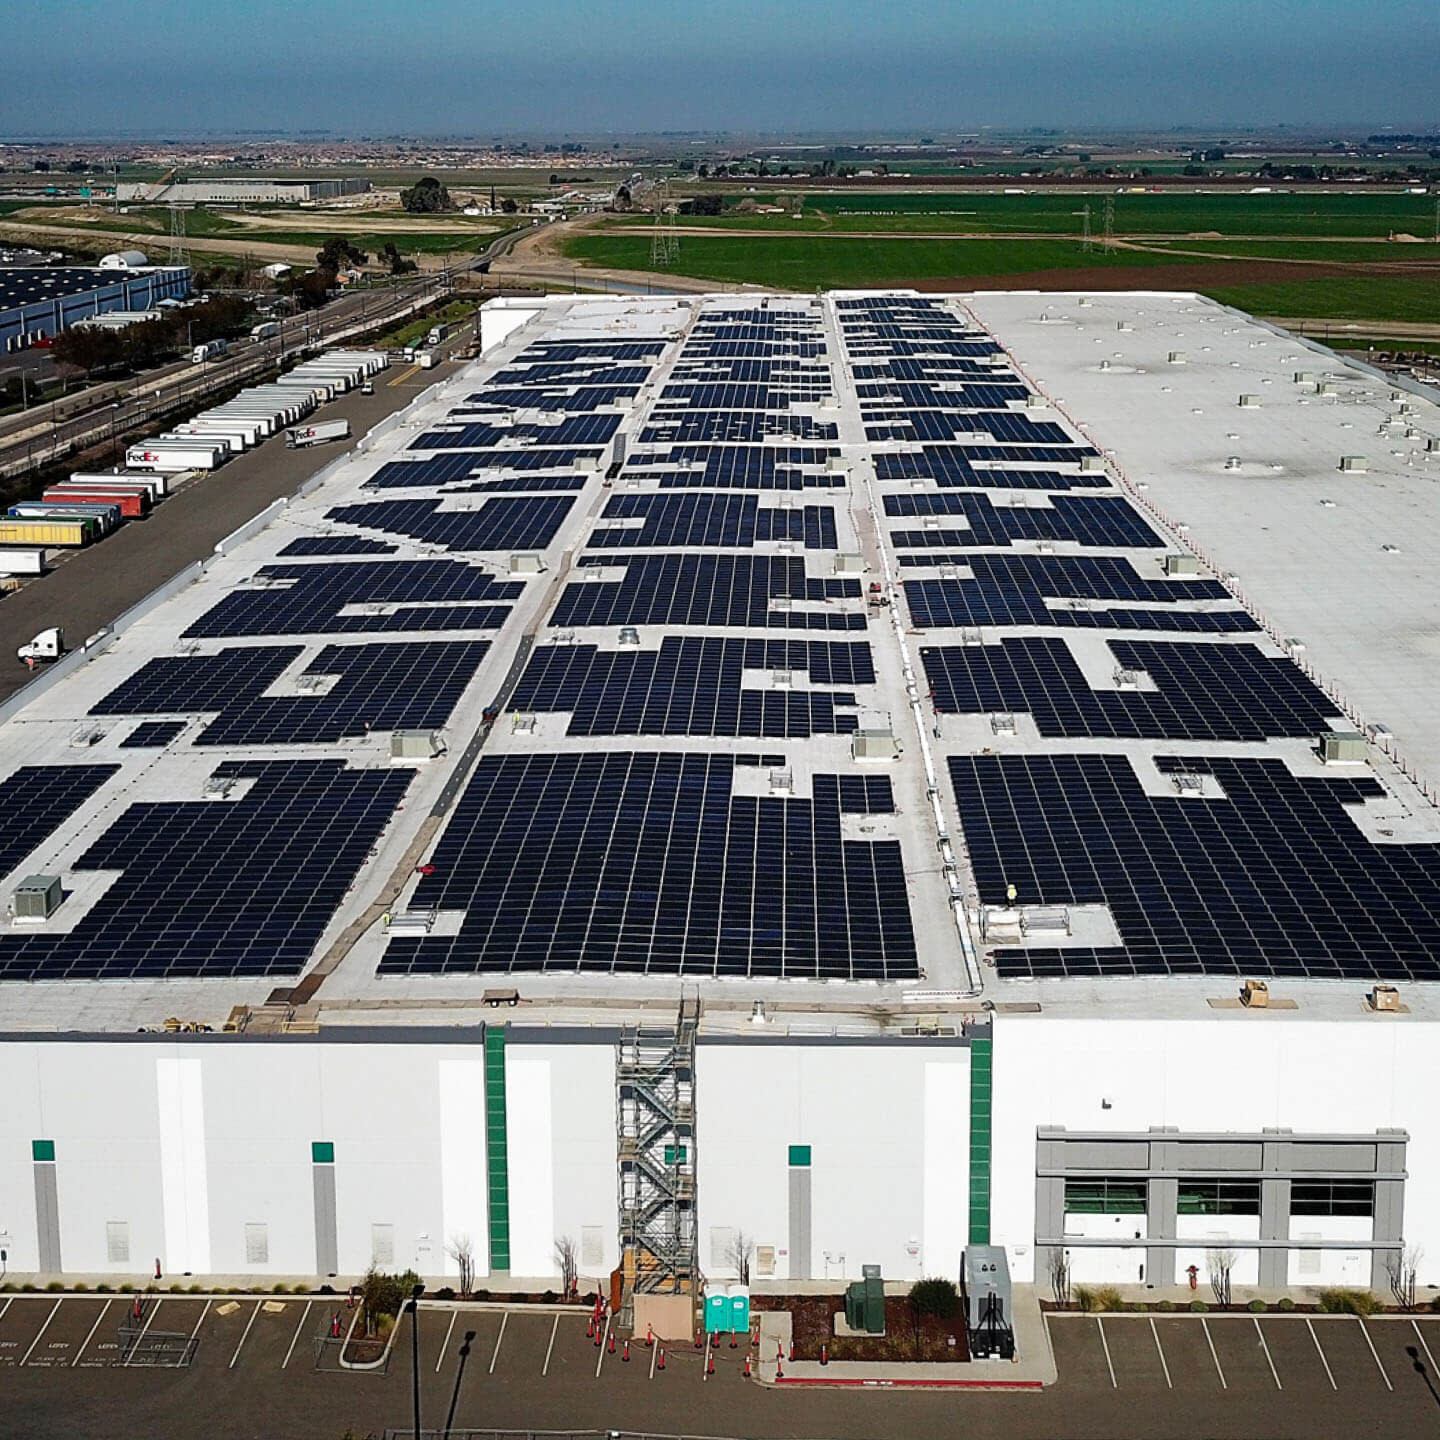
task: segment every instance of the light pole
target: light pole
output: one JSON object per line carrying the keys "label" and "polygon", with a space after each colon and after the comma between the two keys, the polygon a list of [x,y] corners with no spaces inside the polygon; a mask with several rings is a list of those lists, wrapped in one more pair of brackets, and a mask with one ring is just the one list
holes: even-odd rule
{"label": "light pole", "polygon": [[418,1324],[418,1301],[425,1288],[423,1284],[417,1284],[413,1287],[411,1301],[412,1327],[412,1383],[414,1434],[415,1440],[421,1440],[421,1417]]}

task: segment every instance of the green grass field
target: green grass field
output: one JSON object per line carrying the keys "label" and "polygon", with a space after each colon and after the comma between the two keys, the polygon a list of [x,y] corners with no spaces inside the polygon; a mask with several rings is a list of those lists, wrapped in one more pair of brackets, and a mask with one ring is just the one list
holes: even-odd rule
{"label": "green grass field", "polygon": [[[1117,194],[1114,189],[1014,195],[957,191],[924,194],[855,192],[805,195],[806,225],[818,228],[824,215],[834,229],[943,229],[989,233],[1079,234],[1083,206],[1090,205],[1092,230],[1098,234],[1103,227],[1106,198],[1113,199],[1115,233],[1135,235],[1184,235],[1207,232],[1238,236],[1346,236],[1382,238],[1393,232],[1433,238],[1435,227],[1435,197],[1392,192],[1253,194],[1207,193]],[[722,217],[694,217],[694,224],[738,224],[745,228],[797,224],[783,217],[735,215],[732,208]],[[748,197],[758,202],[786,204],[787,195],[758,190]]]}
{"label": "green grass field", "polygon": [[1227,304],[1252,313],[1276,317],[1440,323],[1440,282],[1429,278],[1363,275],[1342,277],[1325,277],[1272,284],[1256,284],[1208,289],[1206,293]]}
{"label": "green grass field", "polygon": [[[727,283],[749,283],[799,290],[876,287],[955,277],[979,277],[1058,268],[1146,266],[1173,263],[1169,256],[1132,252],[1109,254],[1083,252],[1076,243],[1060,240],[938,240],[698,236],[682,239],[677,273]],[[601,266],[635,270],[650,270],[650,236],[643,234],[601,234],[576,235],[565,244],[565,253],[575,260]]]}
{"label": "green grass field", "polygon": [[[468,232],[358,234],[345,233],[344,237],[373,258],[391,241],[401,254],[473,254],[484,250],[496,237],[495,233],[479,234]],[[230,236],[236,240],[253,239],[257,247],[268,244],[301,246],[318,251],[334,235],[320,231],[276,231],[253,229]]]}

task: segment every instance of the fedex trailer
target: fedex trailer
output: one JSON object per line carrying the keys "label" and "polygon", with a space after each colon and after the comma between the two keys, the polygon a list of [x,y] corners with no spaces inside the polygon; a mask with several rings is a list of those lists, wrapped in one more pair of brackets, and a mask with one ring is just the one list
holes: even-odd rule
{"label": "fedex trailer", "polygon": [[186,470],[214,470],[228,457],[228,446],[203,444],[198,441],[186,446],[153,442],[132,446],[127,449],[125,459],[127,469],[144,469],[174,473]]}

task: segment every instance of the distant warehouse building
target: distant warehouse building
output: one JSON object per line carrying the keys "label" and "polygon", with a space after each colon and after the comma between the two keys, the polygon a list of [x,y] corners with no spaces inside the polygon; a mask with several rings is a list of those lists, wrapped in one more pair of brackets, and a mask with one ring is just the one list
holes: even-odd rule
{"label": "distant warehouse building", "polygon": [[257,178],[242,178],[177,181],[167,185],[145,184],[121,184],[116,188],[120,203],[158,203],[184,205],[271,204],[298,204],[368,193],[371,185],[363,178],[316,180],[282,180]]}
{"label": "distant warehouse building", "polygon": [[191,273],[188,267],[134,267],[128,264],[99,267],[21,267],[0,269],[0,345],[5,353],[12,353],[58,334],[73,324],[112,311],[147,311],[166,298],[182,299],[189,293]]}

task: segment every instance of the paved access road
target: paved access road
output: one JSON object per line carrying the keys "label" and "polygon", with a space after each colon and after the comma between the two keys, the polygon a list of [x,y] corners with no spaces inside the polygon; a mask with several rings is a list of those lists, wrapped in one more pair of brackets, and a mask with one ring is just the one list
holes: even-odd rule
{"label": "paved access road", "polygon": [[[375,377],[373,396],[355,390],[314,412],[314,419],[351,421],[351,441],[291,450],[279,434],[186,485],[165,500],[144,520],[131,522],[96,544],[74,552],[50,551],[53,569],[0,600],[0,700],[22,686],[31,676],[15,657],[17,648],[45,628],[60,625],[71,647],[81,643],[186,566],[213,553],[215,544],[278,499],[294,493],[305,480],[339,456],[369,429],[456,369],[452,364],[425,370],[393,365]],[[469,340],[464,331],[451,344]]]}
{"label": "paved access road", "polygon": [[[686,1344],[669,1351],[662,1371],[655,1352],[633,1344],[629,1361],[587,1338],[584,1313],[438,1305],[421,1309],[419,1338],[423,1426],[440,1434],[468,1429],[642,1431],[653,1434],[846,1440],[887,1436],[963,1440],[992,1435],[1038,1440],[1066,1437],[1273,1437],[1434,1436],[1440,1428],[1434,1359],[1440,1348],[1440,1317],[1408,1318],[1189,1316],[1057,1317],[1050,1324],[1061,1379],[1042,1393],[785,1389],[743,1381],[743,1349],[718,1348],[711,1376],[701,1354]],[[359,1433],[409,1428],[411,1401],[411,1321],[404,1318],[387,1369],[373,1374],[340,1371],[329,1336],[334,1314],[349,1323],[342,1299],[161,1296],[134,1318],[131,1297],[33,1295],[0,1300],[0,1437],[309,1437],[334,1440],[350,1425]],[[138,1350],[120,1327],[145,1336]]]}

